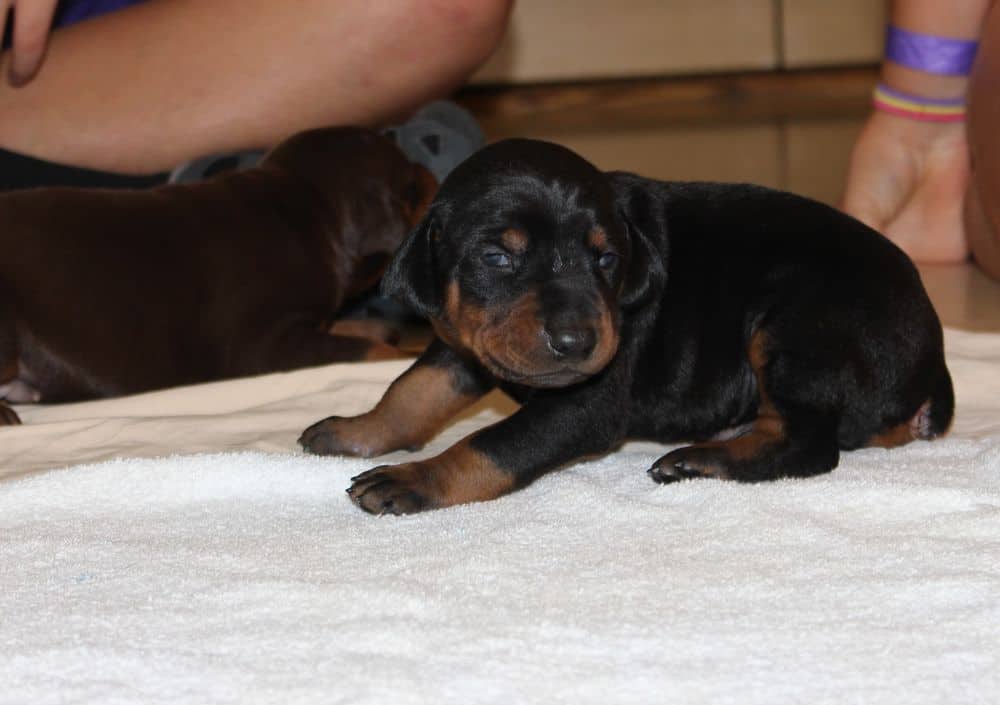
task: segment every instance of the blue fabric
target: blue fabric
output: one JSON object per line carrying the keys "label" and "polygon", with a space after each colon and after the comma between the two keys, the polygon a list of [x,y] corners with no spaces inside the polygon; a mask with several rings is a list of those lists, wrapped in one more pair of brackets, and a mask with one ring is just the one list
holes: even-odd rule
{"label": "blue fabric", "polygon": [[887,59],[903,66],[928,73],[953,76],[968,76],[971,72],[979,44],[977,40],[958,39],[909,31],[891,25],[887,26],[885,55]]}
{"label": "blue fabric", "polygon": [[53,27],[59,27],[71,24],[132,5],[137,4],[144,0],[61,0],[54,16]]}
{"label": "blue fabric", "polygon": [[[61,0],[58,5],[53,17],[52,28],[65,26],[106,13],[118,10],[131,5],[138,4],[145,0]],[[2,44],[2,49],[7,49],[10,45],[12,25],[9,14],[5,29]]]}

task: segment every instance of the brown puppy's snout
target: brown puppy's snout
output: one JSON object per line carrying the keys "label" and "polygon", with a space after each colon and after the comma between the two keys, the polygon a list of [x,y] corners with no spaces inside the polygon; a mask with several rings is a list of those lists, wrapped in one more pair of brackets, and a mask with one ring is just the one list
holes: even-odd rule
{"label": "brown puppy's snout", "polygon": [[545,326],[543,333],[548,347],[557,358],[573,362],[585,360],[592,354],[597,342],[597,332],[593,326],[582,322],[554,322]]}

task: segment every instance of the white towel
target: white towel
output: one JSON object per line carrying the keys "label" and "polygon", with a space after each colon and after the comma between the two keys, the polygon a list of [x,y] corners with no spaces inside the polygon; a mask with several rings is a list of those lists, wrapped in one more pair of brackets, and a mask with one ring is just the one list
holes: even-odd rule
{"label": "white towel", "polygon": [[[657,487],[644,472],[665,447],[635,443],[606,458],[573,466],[497,501],[402,517],[371,518],[350,504],[344,493],[350,476],[373,465],[371,461],[313,458],[294,451],[295,436],[304,425],[330,413],[354,413],[373,403],[404,365],[393,363],[332,367],[88,404],[20,410],[28,424],[0,434],[0,617],[0,703],[463,703],[929,703],[994,703],[1000,692],[1000,336],[948,332],[947,343],[960,406],[954,433],[941,441],[843,454],[838,470],[817,478],[750,486],[704,480]],[[256,450],[112,461],[46,473],[38,469],[121,454],[146,455],[234,448]],[[432,453],[503,411],[489,407],[452,427],[423,453]]]}

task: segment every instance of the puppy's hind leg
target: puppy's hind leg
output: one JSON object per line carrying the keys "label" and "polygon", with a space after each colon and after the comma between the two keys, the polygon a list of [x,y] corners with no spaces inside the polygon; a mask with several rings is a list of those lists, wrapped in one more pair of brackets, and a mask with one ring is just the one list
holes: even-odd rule
{"label": "puppy's hind leg", "polygon": [[814,369],[814,364],[793,356],[777,354],[769,348],[767,335],[761,331],[751,339],[748,355],[758,388],[758,414],[746,433],[733,438],[705,442],[675,450],[656,461],[648,472],[655,481],[665,483],[696,477],[710,477],[747,482],[767,481],[785,477],[805,477],[828,472],[839,463],[838,429],[839,412],[830,402],[834,372]]}
{"label": "puppy's hind leg", "polygon": [[884,428],[872,435],[861,445],[888,448],[898,447],[915,440],[932,440],[946,433],[953,419],[954,407],[954,394],[951,379],[947,369],[943,368],[939,374],[937,383],[933,387],[930,397],[924,401],[912,416],[899,423]]}
{"label": "puppy's hind leg", "polygon": [[648,472],[656,482],[668,483],[691,478],[708,477],[746,482],[768,481],[784,477],[805,477],[828,472],[838,465],[839,457],[835,420],[804,407],[796,412],[793,420],[771,413],[758,417],[747,434],[725,441],[711,441],[677,449],[657,460]]}

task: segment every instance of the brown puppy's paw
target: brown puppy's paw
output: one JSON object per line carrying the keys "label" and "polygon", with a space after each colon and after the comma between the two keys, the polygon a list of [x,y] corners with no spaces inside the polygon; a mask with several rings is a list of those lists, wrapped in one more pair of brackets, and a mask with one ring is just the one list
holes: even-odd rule
{"label": "brown puppy's paw", "polygon": [[408,464],[379,466],[352,478],[352,484],[347,492],[352,501],[365,511],[375,515],[390,514],[398,515],[414,513],[435,508],[438,504],[432,499],[433,491],[429,481],[430,472],[419,463],[406,463]]}
{"label": "brown puppy's paw", "polygon": [[728,466],[730,461],[728,453],[724,448],[716,446],[688,446],[668,453],[655,462],[647,472],[654,481],[665,484],[687,479],[710,477],[720,479],[727,479],[731,477]]}
{"label": "brown puppy's paw", "polygon": [[15,411],[6,404],[0,401],[0,426],[11,425],[21,425],[21,420]]}

